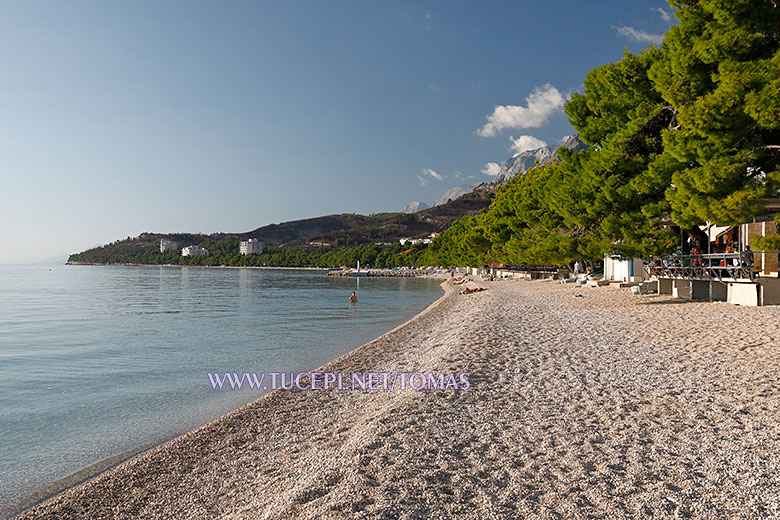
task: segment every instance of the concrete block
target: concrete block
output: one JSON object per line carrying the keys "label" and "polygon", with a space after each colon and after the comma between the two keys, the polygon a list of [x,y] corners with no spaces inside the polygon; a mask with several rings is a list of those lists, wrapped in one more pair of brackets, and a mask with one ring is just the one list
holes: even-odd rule
{"label": "concrete block", "polygon": [[728,284],[728,302],[736,305],[751,306],[757,306],[761,305],[760,296],[760,285],[757,283],[741,283],[733,282]]}
{"label": "concrete block", "polygon": [[669,279],[659,279],[657,282],[658,285],[657,290],[659,294],[667,294],[671,295],[673,291],[672,292],[673,284],[673,280]]}
{"label": "concrete block", "polygon": [[691,299],[691,286],[690,281],[686,280],[673,280],[672,287],[672,295],[674,298]]}
{"label": "concrete block", "polygon": [[728,301],[728,284],[723,282],[713,281],[712,284],[712,297],[713,301]]}
{"label": "concrete block", "polygon": [[776,278],[760,278],[759,282],[761,285],[761,301],[762,305],[780,305],[780,279]]}
{"label": "concrete block", "polygon": [[691,280],[690,286],[691,290],[690,298],[698,300],[709,300],[709,281],[697,280]]}

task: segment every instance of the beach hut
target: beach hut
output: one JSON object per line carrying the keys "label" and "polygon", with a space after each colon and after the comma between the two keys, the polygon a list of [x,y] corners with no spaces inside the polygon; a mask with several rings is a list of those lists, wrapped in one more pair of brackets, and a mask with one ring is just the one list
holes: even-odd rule
{"label": "beach hut", "polygon": [[620,282],[640,282],[648,278],[644,268],[643,260],[638,258],[626,259],[622,259],[605,255],[604,260],[604,280]]}

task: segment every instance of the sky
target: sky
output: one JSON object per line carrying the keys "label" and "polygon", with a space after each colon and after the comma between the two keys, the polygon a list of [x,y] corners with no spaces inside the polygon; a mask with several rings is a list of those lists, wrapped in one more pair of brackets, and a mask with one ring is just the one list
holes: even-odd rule
{"label": "sky", "polygon": [[522,150],[555,143],[574,132],[562,110],[568,96],[583,89],[584,75],[593,67],[619,60],[626,49],[637,52],[659,42],[674,20],[670,6],[661,1],[559,1],[554,4],[528,1],[244,1],[218,2],[145,0],[131,1],[0,1],[0,263],[25,263],[68,254],[144,232],[244,232],[272,223],[338,213],[374,213],[400,210],[411,201],[431,202],[453,185],[490,181],[503,161]]}

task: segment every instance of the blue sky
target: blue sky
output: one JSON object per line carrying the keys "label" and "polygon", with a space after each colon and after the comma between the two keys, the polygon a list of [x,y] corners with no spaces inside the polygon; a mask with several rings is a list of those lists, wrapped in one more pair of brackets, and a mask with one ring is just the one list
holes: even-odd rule
{"label": "blue sky", "polygon": [[432,201],[453,185],[489,181],[490,161],[499,164],[522,148],[542,141],[554,145],[572,131],[561,109],[562,99],[581,88],[587,70],[620,58],[625,47],[635,52],[657,41],[673,21],[664,1],[610,2],[502,2],[384,2],[372,1],[208,2],[182,1],[86,2],[21,1],[0,3],[0,220],[3,236],[0,263],[30,262],[145,232],[244,232],[271,223],[335,213],[398,211],[411,200]]}

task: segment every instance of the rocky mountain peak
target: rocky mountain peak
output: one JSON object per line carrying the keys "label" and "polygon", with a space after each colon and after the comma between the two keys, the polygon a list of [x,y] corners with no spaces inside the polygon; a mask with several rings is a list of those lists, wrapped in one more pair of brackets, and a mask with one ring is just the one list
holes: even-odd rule
{"label": "rocky mountain peak", "polygon": [[415,213],[421,210],[426,209],[430,206],[424,202],[417,201],[413,201],[408,204],[402,209],[402,213],[406,213],[408,214]]}
{"label": "rocky mountain peak", "polygon": [[[518,154],[506,160],[501,167],[495,182],[499,183],[523,173],[537,164],[549,164],[558,157],[557,153],[559,146],[548,145],[544,147],[532,150],[528,150]],[[576,133],[564,138],[561,146],[575,152],[587,149],[588,145],[581,141]]]}

